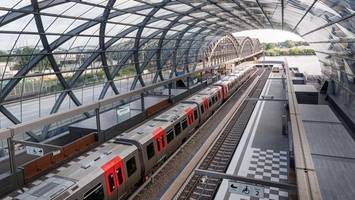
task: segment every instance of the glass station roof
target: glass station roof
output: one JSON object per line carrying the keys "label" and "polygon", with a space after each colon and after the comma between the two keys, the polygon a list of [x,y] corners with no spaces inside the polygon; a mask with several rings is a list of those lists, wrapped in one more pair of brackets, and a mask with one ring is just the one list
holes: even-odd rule
{"label": "glass station roof", "polygon": [[[109,92],[119,93],[114,81],[125,76],[139,74],[138,78],[133,80],[131,89],[148,81],[140,76],[148,70],[163,71],[178,67],[173,65],[183,65],[193,70],[203,57],[201,50],[211,42],[227,34],[244,30],[271,28],[296,32],[312,45],[323,65],[324,73],[346,84],[349,89],[354,82],[355,63],[354,65],[355,1],[349,0],[231,0],[224,1],[210,0],[197,1],[177,0],[172,1],[160,0],[80,0],[2,0],[0,6],[0,103],[11,100],[16,97],[24,95],[23,87],[37,87],[36,94],[58,93],[60,101],[73,101],[76,105],[81,104],[71,89],[94,83],[103,83],[104,92],[97,98],[102,98]],[[0,104],[0,111],[7,112],[6,106]],[[342,76],[340,72],[344,72],[348,76]],[[160,78],[170,78],[163,74]],[[151,83],[157,80],[153,77]],[[57,105],[57,110],[61,107]]]}

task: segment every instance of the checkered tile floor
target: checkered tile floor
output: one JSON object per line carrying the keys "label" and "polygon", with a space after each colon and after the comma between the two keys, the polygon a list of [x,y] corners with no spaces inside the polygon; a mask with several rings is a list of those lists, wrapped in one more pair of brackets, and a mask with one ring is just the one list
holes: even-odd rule
{"label": "checkered tile floor", "polygon": [[[288,157],[286,151],[279,151],[277,152],[269,149],[263,150],[256,148],[250,148],[248,154],[250,155],[249,159],[243,161],[244,168],[246,169],[242,175],[252,178],[278,182],[287,182],[288,176]],[[270,187],[265,187],[264,192],[264,199],[281,200],[288,199],[288,193],[278,188]],[[250,200],[259,199],[254,197],[241,197],[240,199]]]}

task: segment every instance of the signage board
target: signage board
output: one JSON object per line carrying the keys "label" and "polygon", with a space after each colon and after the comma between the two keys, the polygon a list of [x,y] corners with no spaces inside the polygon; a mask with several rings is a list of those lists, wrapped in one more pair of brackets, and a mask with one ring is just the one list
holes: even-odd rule
{"label": "signage board", "polygon": [[42,156],[44,155],[44,151],[43,148],[31,146],[26,146],[26,153],[29,155]]}
{"label": "signage board", "polygon": [[264,188],[260,186],[238,182],[229,181],[228,190],[230,193],[234,193],[242,195],[255,197],[259,198],[263,198],[264,196]]}

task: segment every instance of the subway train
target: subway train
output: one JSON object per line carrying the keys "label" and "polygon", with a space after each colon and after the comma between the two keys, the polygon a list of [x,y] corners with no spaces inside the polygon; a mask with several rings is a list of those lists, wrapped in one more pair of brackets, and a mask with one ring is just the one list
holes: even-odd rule
{"label": "subway train", "polygon": [[45,199],[102,200],[125,199],[156,171],[158,167],[167,160],[192,133],[194,129],[200,125],[244,82],[248,79],[255,70],[253,67],[246,67],[242,69],[237,70],[211,85],[175,105],[154,118],[149,120],[128,132],[122,134],[108,141],[54,170],[42,177],[20,189],[10,194],[6,199],[26,199],[30,200],[37,199],[43,200]]}

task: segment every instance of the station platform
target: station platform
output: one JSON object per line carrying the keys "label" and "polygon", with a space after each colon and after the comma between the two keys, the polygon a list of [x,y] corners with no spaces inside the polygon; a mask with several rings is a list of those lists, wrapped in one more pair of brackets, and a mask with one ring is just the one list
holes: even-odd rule
{"label": "station platform", "polygon": [[[280,70],[280,73],[271,73],[266,83],[250,118],[242,137],[226,172],[227,175],[238,177],[245,177],[252,182],[227,179],[223,179],[217,192],[214,199],[240,199],[244,200],[265,199],[297,199],[296,190],[298,186],[295,169],[294,159],[293,139],[291,127],[291,122],[284,118],[288,111],[286,104],[288,103],[287,86],[285,86],[284,76]],[[329,102],[323,100],[318,104],[298,104],[299,111],[310,150],[311,159],[315,168],[310,169],[315,172],[319,187],[320,192],[322,199],[329,200],[337,199],[346,200],[354,199],[355,193],[353,189],[353,184],[355,181],[355,142],[352,136],[354,134],[352,129],[344,122],[346,122],[337,111]],[[270,186],[274,183],[278,183],[285,186],[295,186],[295,188],[279,187]],[[269,186],[261,184],[267,182]],[[257,183],[259,179],[260,184]]]}
{"label": "station platform", "polygon": [[[238,176],[246,177],[254,179],[261,179],[267,181],[288,183],[289,144],[289,140],[288,136],[283,134],[283,129],[282,116],[285,111],[285,101],[283,101],[286,97],[284,78],[281,73],[271,73],[264,87],[260,97],[268,98],[270,100],[260,100],[258,101],[231,162],[226,173]],[[251,188],[245,192],[249,194],[244,195],[242,190],[246,188],[240,187],[240,191],[235,190],[230,188],[239,183],[224,179],[221,184],[217,193],[214,199],[258,199],[257,195],[263,199],[288,199],[288,192],[275,187],[266,187],[257,194],[250,194],[256,192]],[[271,100],[272,97],[275,101]]]}

